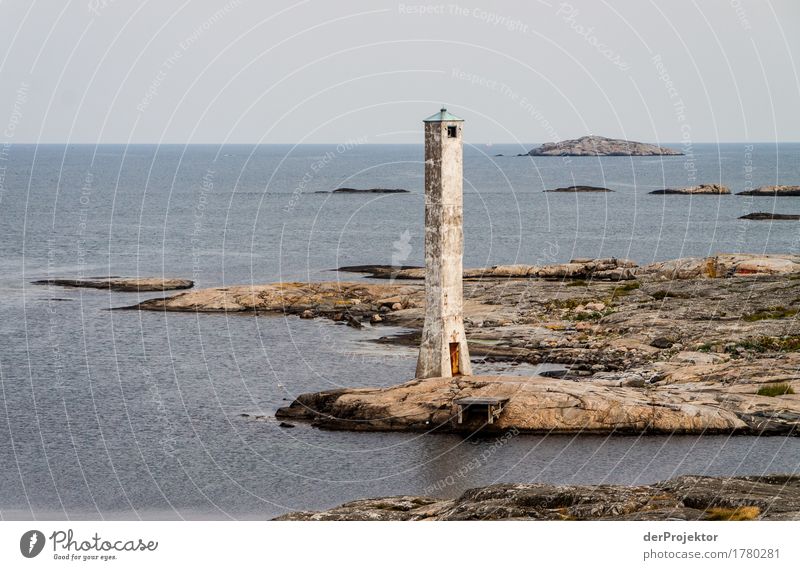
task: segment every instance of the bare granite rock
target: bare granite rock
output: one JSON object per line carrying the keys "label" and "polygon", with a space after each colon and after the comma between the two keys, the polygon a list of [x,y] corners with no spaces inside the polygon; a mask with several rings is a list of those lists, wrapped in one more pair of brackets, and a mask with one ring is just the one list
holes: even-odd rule
{"label": "bare granite rock", "polygon": [[748,191],[739,192],[738,195],[761,196],[772,197],[795,196],[800,196],[800,186],[784,185],[773,185],[771,186],[764,186]]}
{"label": "bare granite rock", "polygon": [[698,185],[674,189],[670,188],[651,191],[649,194],[664,195],[727,195],[731,194],[730,189],[725,186],[717,184],[702,184]]}
{"label": "bare granite rock", "polygon": [[591,135],[576,139],[544,144],[537,148],[529,151],[528,155],[533,156],[661,156],[682,155],[682,152],[650,144]]}
{"label": "bare granite rock", "polygon": [[769,475],[758,477],[714,477],[686,475],[651,485],[630,486],[616,485],[555,485],[539,483],[517,484],[498,484],[468,490],[456,499],[408,496],[358,500],[322,512],[294,512],[279,516],[276,520],[306,521],[375,520],[397,521],[514,520],[648,520],[652,521],[711,520],[800,520],[800,475]]}
{"label": "bare granite rock", "polygon": [[186,279],[151,277],[143,278],[100,277],[94,278],[58,279],[39,280],[31,283],[39,285],[52,285],[68,287],[104,289],[120,292],[151,292],[186,289],[193,287],[194,282]]}

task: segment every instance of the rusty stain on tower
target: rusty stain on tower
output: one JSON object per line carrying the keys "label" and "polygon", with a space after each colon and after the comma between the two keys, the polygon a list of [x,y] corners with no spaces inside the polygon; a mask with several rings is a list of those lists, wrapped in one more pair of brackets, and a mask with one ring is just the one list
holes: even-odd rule
{"label": "rusty stain on tower", "polygon": [[449,113],[444,107],[438,113],[424,120],[425,130],[425,285],[426,311],[416,372],[416,378],[445,377],[472,374],[462,315],[463,301],[462,268],[463,246],[463,142],[463,120]]}

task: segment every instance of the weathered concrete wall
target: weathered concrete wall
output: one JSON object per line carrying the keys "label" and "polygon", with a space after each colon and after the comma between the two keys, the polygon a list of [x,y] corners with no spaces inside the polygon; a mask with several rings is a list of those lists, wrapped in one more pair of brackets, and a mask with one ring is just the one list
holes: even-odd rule
{"label": "weathered concrete wall", "polygon": [[[450,343],[459,343],[459,372],[466,376],[472,373],[462,316],[463,295],[462,274],[463,241],[462,152],[462,121],[425,123],[425,211],[426,313],[416,374],[416,378],[451,377]],[[457,137],[448,138],[447,127],[457,127]]]}

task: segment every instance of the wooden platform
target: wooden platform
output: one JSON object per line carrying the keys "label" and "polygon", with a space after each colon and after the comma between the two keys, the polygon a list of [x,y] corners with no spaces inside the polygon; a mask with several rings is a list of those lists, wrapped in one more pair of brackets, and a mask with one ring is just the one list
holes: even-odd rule
{"label": "wooden platform", "polygon": [[492,424],[497,417],[501,414],[505,405],[509,400],[509,398],[490,397],[468,397],[454,400],[453,404],[456,406],[457,423],[463,423],[464,416],[469,413],[484,414],[489,424]]}

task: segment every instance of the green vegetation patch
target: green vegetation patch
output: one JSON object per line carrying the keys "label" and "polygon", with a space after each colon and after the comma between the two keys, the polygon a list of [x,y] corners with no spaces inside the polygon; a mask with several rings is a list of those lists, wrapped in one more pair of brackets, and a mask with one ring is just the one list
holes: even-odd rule
{"label": "green vegetation patch", "polygon": [[616,287],[615,290],[624,293],[629,293],[640,288],[641,284],[637,281],[630,281]]}
{"label": "green vegetation patch", "polygon": [[779,383],[773,384],[765,385],[759,388],[756,395],[773,397],[783,395],[790,394],[794,394],[795,392],[789,384],[785,383]]}
{"label": "green vegetation patch", "polygon": [[616,299],[628,296],[634,291],[639,289],[641,285],[638,281],[632,281],[616,286],[606,304],[611,305]]}
{"label": "green vegetation patch", "polygon": [[574,309],[581,305],[591,302],[593,301],[589,299],[575,298],[571,298],[567,299],[554,299],[547,304],[552,308],[559,309]]}
{"label": "green vegetation patch", "polygon": [[760,353],[767,352],[794,352],[800,350],[800,336],[795,335],[781,337],[763,336],[745,339],[733,345],[726,346],[726,352],[735,352],[737,347],[741,347],[748,350]]}
{"label": "green vegetation patch", "polygon": [[794,317],[800,310],[796,309],[791,309],[780,306],[770,307],[751,314],[745,315],[741,319],[747,322],[754,322],[762,320],[780,319]]}
{"label": "green vegetation patch", "polygon": [[603,315],[602,313],[594,311],[595,312],[589,312],[579,313],[575,315],[574,320],[577,321],[588,321],[599,320]]}

